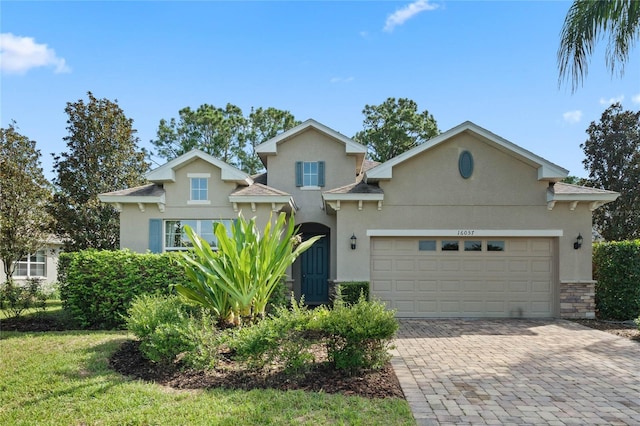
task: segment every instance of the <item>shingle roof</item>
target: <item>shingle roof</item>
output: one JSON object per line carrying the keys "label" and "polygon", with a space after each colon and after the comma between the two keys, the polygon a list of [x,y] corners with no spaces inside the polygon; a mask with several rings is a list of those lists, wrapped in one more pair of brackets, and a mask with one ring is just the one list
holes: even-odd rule
{"label": "shingle roof", "polygon": [[157,184],[152,183],[145,185],[112,192],[105,193],[100,195],[115,196],[157,196],[162,196],[165,192],[162,186]]}
{"label": "shingle roof", "polygon": [[364,183],[363,181],[347,185],[324,192],[326,194],[383,194],[383,190],[377,185]]}
{"label": "shingle roof", "polygon": [[263,184],[257,183],[252,184],[254,185],[239,187],[230,195],[237,196],[289,196],[291,195],[285,192],[268,186]]}
{"label": "shingle roof", "polygon": [[601,189],[571,184],[560,182],[553,184],[551,190],[556,194],[613,194],[616,192]]}

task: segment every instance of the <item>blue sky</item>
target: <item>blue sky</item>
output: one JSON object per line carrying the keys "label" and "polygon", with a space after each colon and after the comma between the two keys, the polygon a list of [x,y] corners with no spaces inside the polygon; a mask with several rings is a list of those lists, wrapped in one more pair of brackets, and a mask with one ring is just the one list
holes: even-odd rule
{"label": "blue sky", "polygon": [[414,99],[420,110],[429,110],[443,132],[467,119],[569,170],[571,175],[586,176],[582,163],[584,155],[579,146],[587,137],[585,130],[615,100],[621,101],[625,109],[640,110],[640,47],[635,49],[622,77],[610,75],[604,61],[605,43],[599,44],[583,86],[573,95],[568,84],[558,87],[556,56],[562,22],[571,3],[567,1],[404,1],[310,2],[302,1],[206,2],[117,2],[4,1],[0,4],[1,72],[0,100],[2,128],[15,119],[21,133],[36,141],[47,177],[53,177],[51,154],[66,150],[63,137],[67,135],[65,103],[85,99],[87,90],[99,98],[116,99],[137,130],[141,146],[150,148],[160,120],[178,116],[180,108],[207,103],[222,107],[232,102],[247,114],[251,107],[274,107],[291,111],[299,121],[312,118],[350,137],[362,128],[364,105],[381,103],[389,97]]}

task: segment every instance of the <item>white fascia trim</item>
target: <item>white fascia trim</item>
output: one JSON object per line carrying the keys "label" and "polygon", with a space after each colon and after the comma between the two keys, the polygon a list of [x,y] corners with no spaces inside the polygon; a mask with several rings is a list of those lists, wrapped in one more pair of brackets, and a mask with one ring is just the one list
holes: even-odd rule
{"label": "white fascia trim", "polygon": [[98,195],[98,197],[101,202],[108,203],[165,203],[165,194],[158,196],[129,196],[119,195],[115,196],[111,195]]}
{"label": "white fascia trim", "polygon": [[345,144],[345,152],[348,154],[365,154],[367,150],[366,146],[360,144],[340,133],[312,119],[309,119],[299,125],[282,133],[267,141],[259,145],[255,148],[255,152],[259,154],[277,154],[277,144],[289,138],[310,128],[313,128],[334,138]]}
{"label": "white fascia trim", "polygon": [[339,200],[344,201],[377,201],[384,200],[384,194],[380,193],[374,194],[368,194],[364,193],[360,194],[327,194],[323,194],[323,199],[326,201],[335,201]]}
{"label": "white fascia trim", "polygon": [[620,194],[615,192],[607,193],[579,194],[556,194],[549,192],[547,194],[547,202],[556,201],[567,201],[571,202],[576,201],[588,201],[586,202],[597,201],[605,203],[614,201],[618,198]]}
{"label": "white fascia trim", "polygon": [[462,238],[485,237],[559,237],[563,236],[563,230],[559,229],[498,229],[492,230],[482,229],[463,228],[459,229],[368,229],[365,234],[370,237],[453,237]]}
{"label": "white fascia trim", "polygon": [[175,168],[196,158],[199,158],[213,165],[221,170],[221,179],[227,181],[232,181],[249,185],[254,182],[249,175],[234,167],[200,150],[195,149],[172,160],[156,169],[149,172],[146,176],[147,180],[154,182],[161,182],[168,181],[175,182]]}
{"label": "white fascia trim", "polygon": [[232,203],[261,203],[259,204],[268,203],[266,204],[275,203],[288,203],[292,200],[292,196],[271,196],[265,195],[261,196],[257,195],[251,196],[235,196],[231,195],[228,200]]}

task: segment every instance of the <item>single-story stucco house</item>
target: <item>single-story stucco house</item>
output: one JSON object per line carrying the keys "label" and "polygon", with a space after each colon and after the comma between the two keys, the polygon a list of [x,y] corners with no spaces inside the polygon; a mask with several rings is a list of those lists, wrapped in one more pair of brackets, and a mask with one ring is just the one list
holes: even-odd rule
{"label": "single-story stucco house", "polygon": [[231,223],[241,211],[245,217],[255,217],[262,228],[273,212],[285,212],[294,218],[303,236],[324,236],[288,270],[289,286],[310,304],[327,302],[333,285],[340,282],[369,281],[371,294],[387,303],[401,317],[594,317],[594,286],[591,261],[592,210],[617,199],[619,193],[561,183],[568,171],[468,121],[382,164],[366,160],[366,147],[311,119],[255,148],[268,172],[254,177],[195,149],[147,173],[148,185],[99,195],[102,202],[114,205],[121,213],[120,246],[139,252],[159,252],[184,249],[186,239],[180,228],[187,223],[215,245],[211,222]]}

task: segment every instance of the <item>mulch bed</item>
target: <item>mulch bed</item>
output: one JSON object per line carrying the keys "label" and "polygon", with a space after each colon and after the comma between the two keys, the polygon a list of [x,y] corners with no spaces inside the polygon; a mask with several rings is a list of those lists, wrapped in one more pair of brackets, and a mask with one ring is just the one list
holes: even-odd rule
{"label": "mulch bed", "polygon": [[250,371],[242,369],[235,362],[222,360],[216,368],[209,371],[183,370],[177,365],[161,365],[152,363],[143,358],[139,350],[139,341],[126,341],[109,361],[111,368],[124,375],[179,389],[221,388],[246,390],[257,389],[299,390],[329,393],[340,393],[346,395],[356,395],[368,398],[404,398],[399,382],[390,364],[379,370],[366,371],[358,375],[350,376],[331,368],[328,363],[318,363],[315,368],[303,375],[297,376],[286,375],[278,371]]}
{"label": "mulch bed", "polygon": [[[152,382],[178,389],[202,389],[219,388],[249,390],[258,389],[299,390],[360,396],[368,398],[404,398],[401,387],[393,369],[389,363],[384,368],[350,376],[331,368],[327,362],[319,362],[312,370],[301,376],[290,376],[277,371],[246,371],[233,361],[223,359],[215,370],[207,371],[197,371],[180,368],[180,364],[163,365],[152,363],[144,358],[139,349],[139,342],[130,340],[123,343],[110,359],[109,364],[112,369],[125,376]],[[0,319],[0,331],[38,332],[67,330],[67,324],[47,321],[47,318],[26,317]],[[640,342],[640,330],[631,323],[624,323],[578,319],[573,321],[582,325],[610,333]]]}

